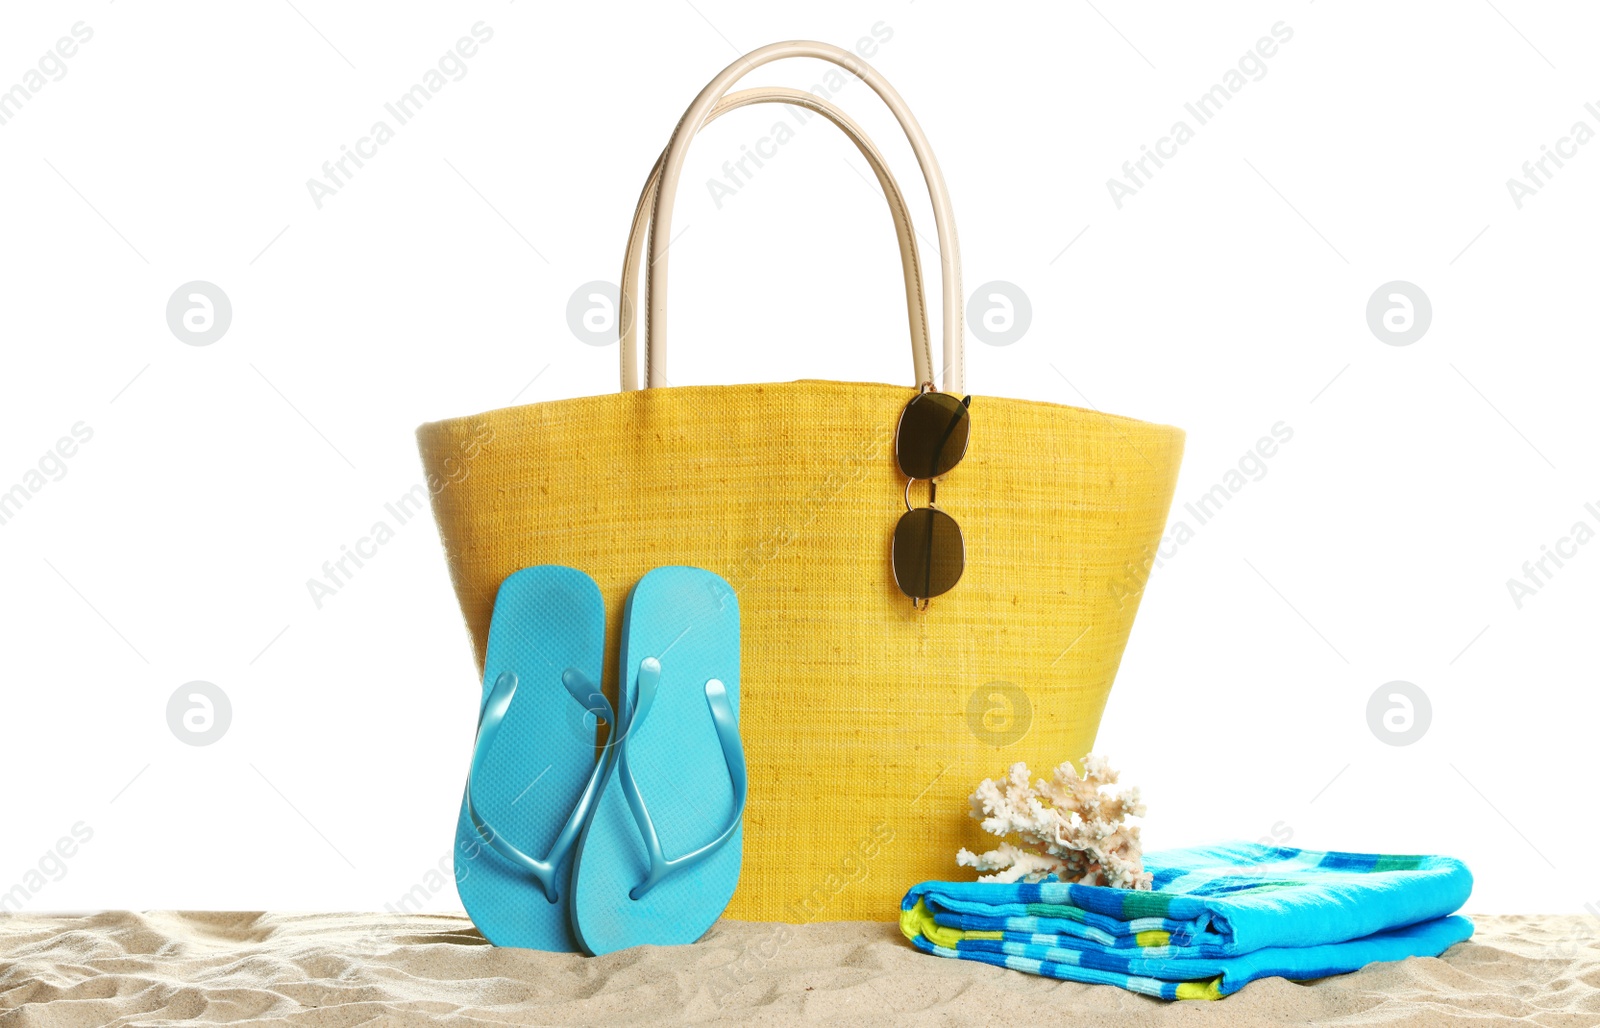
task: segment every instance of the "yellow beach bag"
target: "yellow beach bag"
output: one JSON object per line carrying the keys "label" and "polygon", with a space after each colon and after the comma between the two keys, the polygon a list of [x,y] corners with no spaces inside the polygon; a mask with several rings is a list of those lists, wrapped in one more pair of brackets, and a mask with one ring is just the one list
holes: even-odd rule
{"label": "yellow beach bag", "polygon": [[[898,416],[920,389],[964,390],[962,303],[955,223],[937,162],[909,108],[878,72],[847,51],[818,42],[786,42],[753,51],[715,77],[686,111],[639,201],[618,314],[629,312],[648,225],[646,387],[639,389],[632,318],[621,326],[621,392],[524,406],[424,425],[417,434],[432,493],[452,579],[481,667],[495,594],[504,577],[523,567],[555,563],[583,569],[598,582],[608,610],[606,692],[615,699],[619,628],[626,593],[650,568],[675,564],[712,569],[735,587],[742,615],[741,728],[749,771],[742,875],[726,917],[767,921],[894,920],[904,890],[919,881],[956,876],[956,849],[983,845],[966,799],[976,783],[1020,759],[1041,770],[1090,751],[1174,492],[1184,439],[1179,429],[1054,404],[974,396],[966,459],[943,478],[938,507],[955,518],[965,539],[965,570],[955,587],[921,609],[898,588],[891,567],[891,537],[909,496],[893,450]],[[690,142],[706,121],[740,105],[787,102],[822,113],[850,134],[882,182],[901,242],[915,376],[903,386],[822,381],[710,387],[666,386],[668,247],[674,195]],[[751,68],[786,57],[821,57],[858,76],[886,102],[904,129],[929,187],[943,260],[943,369],[933,369],[916,247],[898,186],[869,139],[822,96],[783,89],[727,90]]]}

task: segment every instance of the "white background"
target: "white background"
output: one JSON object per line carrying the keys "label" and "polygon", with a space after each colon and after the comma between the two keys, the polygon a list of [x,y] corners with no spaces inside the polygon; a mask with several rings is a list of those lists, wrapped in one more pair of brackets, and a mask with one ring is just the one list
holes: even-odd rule
{"label": "white background", "polygon": [[[1173,521],[1281,420],[1294,439],[1153,576],[1097,744],[1146,793],[1150,847],[1272,835],[1302,846],[1455,854],[1477,873],[1476,912],[1578,911],[1600,899],[1589,797],[1597,709],[1593,634],[1600,545],[1587,545],[1518,609],[1505,584],[1600,504],[1595,458],[1593,283],[1600,145],[1588,144],[1518,209],[1505,184],[1600,102],[1599,15],[1575,3],[1233,3],[1226,12],[1108,0],[961,9],[922,3],[548,5],[173,4],[8,4],[0,30],[0,89],[18,82],[77,21],[94,36],[0,131],[4,372],[0,379],[0,491],[15,485],[80,420],[95,434],[0,532],[4,664],[0,891],[12,887],[79,820],[94,834],[29,907],[379,908],[412,888],[449,851],[479,690],[432,519],[413,520],[319,610],[305,586],[422,477],[412,432],[422,421],[616,388],[616,348],[584,345],[567,328],[566,301],[582,282],[616,278],[634,198],[684,105],[736,54],[785,37],[853,44],[879,23],[892,32],[873,60],[916,110],[942,161],[959,220],[967,287],[1005,279],[1030,296],[1035,319],[1021,342],[997,348],[967,337],[971,391],[1086,406],[1182,426],[1190,435]],[[724,118],[694,148],[675,225],[673,381],[733,383],[818,377],[910,383],[893,236],[862,161],[818,119],[718,210],[703,183],[781,116],[770,106]],[[1120,210],[1105,186],[1280,21],[1294,38]],[[494,38],[320,210],[306,187],[480,20]],[[1432,301],[1432,326],[1414,345],[1388,346],[1367,327],[1367,298],[1389,280],[1415,282]],[[232,701],[232,727],[212,746],[187,746],[167,726],[168,696],[191,680],[215,682]],[[231,297],[233,324],[212,346],[184,345],[164,318],[169,295],[199,278]],[[1391,680],[1414,682],[1431,701],[1432,725],[1414,745],[1389,746],[1368,727],[1368,697]],[[924,238],[934,235],[907,146],[864,85],[840,94],[896,163]],[[816,84],[822,65],[763,68],[748,83]]]}

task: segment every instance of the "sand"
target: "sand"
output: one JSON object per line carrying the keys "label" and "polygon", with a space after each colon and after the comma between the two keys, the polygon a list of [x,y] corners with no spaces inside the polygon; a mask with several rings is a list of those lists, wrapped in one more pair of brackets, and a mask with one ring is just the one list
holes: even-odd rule
{"label": "sand", "polygon": [[0,915],[0,1025],[56,1026],[244,1023],[316,1026],[371,1024],[853,1024],[988,1025],[1045,1023],[1077,1025],[1445,1025],[1468,1019],[1475,1025],[1597,1026],[1600,1022],[1600,923],[1589,917],[1480,917],[1476,938],[1437,959],[1410,959],[1308,984],[1265,979],[1218,1003],[1165,1003],[1106,987],[1057,982],[980,964],[936,958],[914,951],[890,924],[841,922],[794,926],[721,922],[696,946],[633,949],[598,958],[492,948],[463,917],[449,915],[189,913],[110,912],[79,916]]}

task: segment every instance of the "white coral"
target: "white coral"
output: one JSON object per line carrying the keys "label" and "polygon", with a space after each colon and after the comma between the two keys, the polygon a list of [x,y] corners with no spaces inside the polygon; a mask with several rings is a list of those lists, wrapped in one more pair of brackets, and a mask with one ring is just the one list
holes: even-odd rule
{"label": "white coral", "polygon": [[980,876],[979,880],[996,882],[1037,881],[1052,873],[1062,881],[1141,890],[1151,889],[1151,875],[1143,871],[1139,826],[1122,823],[1130,816],[1143,816],[1146,811],[1137,788],[1102,792],[1119,778],[1103,757],[1092,754],[1084,758],[1084,774],[1080,777],[1069,761],[1055,768],[1052,781],[1040,780],[1031,786],[1027,765],[1014,763],[1001,784],[986,778],[972,794],[970,815],[981,822],[985,831],[1003,840],[1014,835],[1023,845],[1002,841],[998,848],[979,855],[962,848],[956,856],[958,865],[999,873]]}

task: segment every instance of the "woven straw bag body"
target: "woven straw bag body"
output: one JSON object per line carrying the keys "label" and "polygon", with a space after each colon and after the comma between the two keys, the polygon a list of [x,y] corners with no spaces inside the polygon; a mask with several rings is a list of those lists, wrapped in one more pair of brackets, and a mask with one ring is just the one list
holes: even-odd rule
{"label": "woven straw bag body", "polygon": [[[741,880],[726,916],[754,920],[894,919],[904,890],[921,880],[954,877],[957,848],[989,848],[966,802],[975,784],[1020,760],[1040,771],[1089,751],[1133,621],[1144,577],[1166,522],[1184,442],[1178,429],[1047,403],[974,396],[972,445],[938,495],[966,537],[966,569],[957,586],[921,611],[895,586],[889,544],[907,486],[893,456],[896,421],[917,387],[816,381],[716,387],[664,387],[665,275],[671,192],[689,140],[706,120],[740,103],[773,99],[822,109],[780,89],[723,96],[740,73],[779,56],[819,56],[852,70],[889,101],[923,163],[946,254],[954,255],[954,230],[936,163],[899,96],[857,57],[821,43],[785,43],[754,52],[713,81],[684,116],[639,207],[653,219],[646,357],[651,388],[636,389],[631,325],[624,330],[622,392],[511,408],[425,425],[417,433],[432,492],[450,572],[481,666],[496,592],[504,577],[525,566],[563,563],[596,579],[608,607],[606,691],[614,700],[622,606],[631,587],[653,567],[682,563],[715,571],[736,589],[742,616],[741,727],[750,775]],[[961,390],[959,283],[950,258],[945,263],[945,387]],[[922,297],[914,241],[899,217],[918,382],[934,378],[914,309]],[[899,189],[870,153],[893,206]],[[639,251],[637,217],[624,294]]]}

